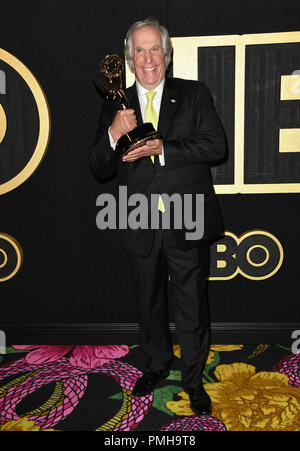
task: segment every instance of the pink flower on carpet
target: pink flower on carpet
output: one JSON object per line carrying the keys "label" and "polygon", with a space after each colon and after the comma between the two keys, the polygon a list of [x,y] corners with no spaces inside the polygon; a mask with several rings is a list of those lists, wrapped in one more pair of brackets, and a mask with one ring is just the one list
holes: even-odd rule
{"label": "pink flower on carpet", "polygon": [[168,424],[161,427],[159,431],[227,431],[225,424],[218,419],[210,416],[199,416],[196,415],[192,416],[188,416],[173,420],[172,422]]}
{"label": "pink flower on carpet", "polygon": [[70,353],[69,361],[72,366],[83,368],[96,368],[102,366],[112,360],[120,358],[127,354],[130,348],[126,345],[56,345],[13,345],[12,348],[19,350],[30,351],[25,357],[27,364],[47,364],[56,361]]}
{"label": "pink flower on carpet", "polygon": [[273,371],[278,372],[285,374],[289,377],[289,385],[291,386],[300,387],[300,371],[299,373],[300,365],[300,353],[296,353],[298,354],[290,354],[286,356],[277,364],[273,366]]}

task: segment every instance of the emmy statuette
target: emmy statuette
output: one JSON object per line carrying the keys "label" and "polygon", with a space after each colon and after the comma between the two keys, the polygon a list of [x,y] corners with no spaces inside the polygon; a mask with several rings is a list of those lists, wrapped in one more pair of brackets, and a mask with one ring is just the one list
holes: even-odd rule
{"label": "emmy statuette", "polygon": [[[109,86],[103,85],[107,94],[106,98],[118,102],[119,108],[124,110],[130,108],[130,106],[123,89],[122,74],[124,70],[124,64],[121,58],[116,54],[109,54],[100,62],[100,70],[103,76],[109,80]],[[120,150],[121,155],[125,155],[132,150],[142,146],[149,140],[157,139],[161,139],[161,135],[155,130],[152,124],[148,122],[134,128],[121,136],[116,144],[116,150]],[[114,84],[113,80],[117,80]]]}

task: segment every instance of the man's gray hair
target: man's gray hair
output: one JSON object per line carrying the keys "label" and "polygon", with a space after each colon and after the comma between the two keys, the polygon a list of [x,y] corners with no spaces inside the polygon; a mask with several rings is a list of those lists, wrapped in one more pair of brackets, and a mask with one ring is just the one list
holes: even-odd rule
{"label": "man's gray hair", "polygon": [[129,29],[126,35],[125,47],[124,49],[125,55],[129,68],[134,72],[134,67],[132,61],[133,57],[132,38],[133,33],[138,29],[145,26],[151,26],[157,28],[161,35],[162,41],[162,45],[165,57],[165,63],[167,68],[170,63],[172,51],[172,47],[171,42],[168,31],[164,26],[160,25],[158,21],[150,18],[145,20],[135,22]]}

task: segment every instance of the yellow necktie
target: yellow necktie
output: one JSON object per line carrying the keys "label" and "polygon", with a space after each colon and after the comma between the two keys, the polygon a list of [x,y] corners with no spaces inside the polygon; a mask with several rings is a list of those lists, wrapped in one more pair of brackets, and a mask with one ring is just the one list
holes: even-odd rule
{"label": "yellow necktie", "polygon": [[[151,122],[156,130],[157,130],[158,122],[158,116],[153,104],[153,99],[157,93],[156,91],[149,91],[146,93],[147,99],[147,103],[145,111],[145,122]],[[162,212],[166,211],[165,210],[163,202],[161,196],[159,196],[158,209]],[[151,156],[152,163],[154,163],[154,156]]]}

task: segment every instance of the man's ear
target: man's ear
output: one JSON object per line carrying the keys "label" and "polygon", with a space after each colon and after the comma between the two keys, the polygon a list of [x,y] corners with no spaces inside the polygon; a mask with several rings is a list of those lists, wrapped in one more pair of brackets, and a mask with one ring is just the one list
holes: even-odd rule
{"label": "man's ear", "polygon": [[130,70],[134,75],[136,73],[134,65],[132,60],[131,59],[131,64],[130,65],[128,64]]}

